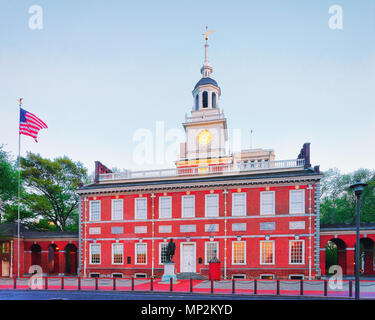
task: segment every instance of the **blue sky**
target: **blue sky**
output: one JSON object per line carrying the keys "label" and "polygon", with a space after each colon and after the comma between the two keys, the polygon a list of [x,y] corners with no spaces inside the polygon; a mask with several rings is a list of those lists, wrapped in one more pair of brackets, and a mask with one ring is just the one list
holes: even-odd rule
{"label": "blue sky", "polygon": [[[351,1],[306,0],[302,1],[116,1],[21,1],[2,0],[0,8],[0,143],[15,156],[18,151],[18,97],[24,97],[24,108],[39,116],[46,122],[49,128],[40,132],[38,144],[27,136],[22,137],[21,152],[31,151],[49,158],[66,155],[76,161],[80,161],[92,172],[96,159],[111,167],[139,170],[160,167],[173,167],[173,162],[149,165],[135,163],[132,156],[136,143],[132,137],[138,129],[145,128],[155,132],[155,121],[164,120],[166,130],[174,128],[181,129],[185,114],[190,112],[193,102],[191,91],[199,78],[204,52],[202,34],[206,25],[215,31],[210,40],[210,61],[214,69],[213,77],[222,88],[221,107],[227,115],[229,128],[243,130],[243,149],[250,145],[249,130],[253,129],[253,147],[274,148],[277,159],[295,159],[304,142],[311,142],[312,163],[324,170],[335,166],[345,173],[361,167],[375,169],[375,110],[375,2],[371,0]],[[329,7],[336,4],[343,8],[343,30],[333,30],[328,27]],[[43,30],[29,29],[29,7],[36,4],[43,8]]]}

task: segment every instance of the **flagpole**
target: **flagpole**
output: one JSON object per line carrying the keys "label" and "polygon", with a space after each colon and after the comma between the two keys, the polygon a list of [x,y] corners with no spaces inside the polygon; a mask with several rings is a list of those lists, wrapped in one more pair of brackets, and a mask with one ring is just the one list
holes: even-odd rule
{"label": "flagpole", "polygon": [[[17,229],[17,278],[21,277],[20,276],[20,151],[21,139],[21,135],[19,131],[18,151],[18,215],[17,222],[18,220]],[[20,114],[21,112],[22,98],[20,98],[19,100]]]}

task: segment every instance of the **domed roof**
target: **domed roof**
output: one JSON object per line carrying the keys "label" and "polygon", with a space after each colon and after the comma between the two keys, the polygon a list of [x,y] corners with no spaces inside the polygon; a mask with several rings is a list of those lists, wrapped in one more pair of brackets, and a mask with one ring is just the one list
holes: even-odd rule
{"label": "domed roof", "polygon": [[205,78],[201,78],[196,85],[195,84],[194,90],[198,87],[202,85],[211,84],[217,87],[218,87],[218,86],[217,82],[213,79],[208,77],[203,77]]}

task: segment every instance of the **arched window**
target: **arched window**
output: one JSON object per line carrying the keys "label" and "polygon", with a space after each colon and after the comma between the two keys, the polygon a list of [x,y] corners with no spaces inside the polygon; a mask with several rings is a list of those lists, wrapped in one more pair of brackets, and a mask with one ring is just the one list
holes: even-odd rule
{"label": "arched window", "polygon": [[216,108],[216,93],[213,92],[212,95],[212,108]]}
{"label": "arched window", "polygon": [[202,99],[203,97],[203,108],[208,108],[208,94],[205,90],[203,93]]}
{"label": "arched window", "polygon": [[199,108],[199,94],[197,94],[195,98],[195,110],[198,110]]}

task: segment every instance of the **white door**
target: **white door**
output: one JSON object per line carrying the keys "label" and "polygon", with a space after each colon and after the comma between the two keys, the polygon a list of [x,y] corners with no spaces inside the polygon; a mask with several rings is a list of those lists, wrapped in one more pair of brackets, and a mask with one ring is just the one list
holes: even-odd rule
{"label": "white door", "polygon": [[10,275],[9,265],[9,261],[4,261],[3,259],[2,264],[2,277],[9,277]]}
{"label": "white door", "polygon": [[181,255],[182,253],[181,262],[181,272],[196,272],[195,260],[195,245],[193,244],[183,244],[182,246]]}

